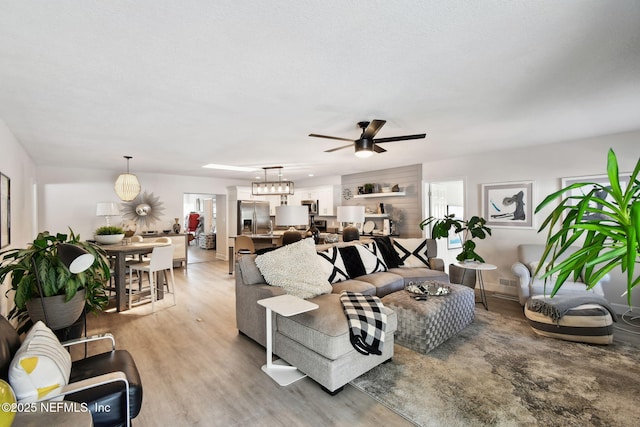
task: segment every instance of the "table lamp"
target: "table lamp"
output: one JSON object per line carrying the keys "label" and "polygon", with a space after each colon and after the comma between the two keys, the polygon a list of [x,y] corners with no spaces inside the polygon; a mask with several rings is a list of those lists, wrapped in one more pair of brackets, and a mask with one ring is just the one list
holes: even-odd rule
{"label": "table lamp", "polygon": [[290,229],[283,234],[283,245],[289,244],[301,240],[302,238],[301,234],[293,227],[297,225],[306,225],[308,222],[308,210],[307,206],[294,206],[285,205],[276,207],[276,226],[290,226]]}
{"label": "table lamp", "polygon": [[362,206],[337,206],[337,221],[341,223],[349,223],[349,225],[343,228],[343,241],[348,242],[348,241],[359,240],[359,229],[353,225],[357,223],[361,224],[364,223],[365,217],[365,208]]}
{"label": "table lamp", "polygon": [[96,216],[104,216],[106,220],[106,226],[110,226],[109,216],[116,216],[120,215],[120,211],[118,203],[112,202],[98,202],[96,209]]}

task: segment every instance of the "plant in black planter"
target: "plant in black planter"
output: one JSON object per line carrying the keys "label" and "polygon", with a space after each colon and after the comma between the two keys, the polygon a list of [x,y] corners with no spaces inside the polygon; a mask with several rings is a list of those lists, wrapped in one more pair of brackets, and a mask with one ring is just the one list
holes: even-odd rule
{"label": "plant in black planter", "polygon": [[420,224],[420,228],[423,229],[432,224],[432,236],[434,239],[443,238],[448,238],[451,229],[453,228],[456,234],[464,232],[464,242],[462,247],[462,251],[456,258],[459,262],[470,261],[484,262],[483,258],[475,252],[476,245],[472,238],[485,239],[487,235],[491,235],[491,229],[485,225],[486,219],[477,216],[473,216],[468,221],[455,219],[453,213],[442,219],[438,219],[434,217],[430,217],[424,220]]}
{"label": "plant in black planter", "polygon": [[[80,241],[80,236],[76,235],[70,229],[70,235],[62,234],[50,235],[47,231],[39,233],[35,240],[26,249],[12,249],[0,252],[0,282],[3,282],[10,274],[15,306],[9,313],[9,319],[17,319],[20,324],[19,333],[29,328],[34,317],[38,317],[37,311],[42,311],[41,296],[46,298],[47,315],[52,329],[64,328],[70,324],[56,327],[55,325],[65,324],[51,318],[58,310],[54,307],[57,299],[66,304],[59,312],[73,316],[67,312],[79,312],[71,322],[76,321],[84,309],[94,312],[102,311],[109,301],[104,288],[110,277],[109,264],[102,249],[90,243]],[[95,258],[85,271],[73,274],[62,260],[58,251],[62,244],[67,251],[70,245],[84,250]],[[42,287],[42,294],[38,290]]]}
{"label": "plant in black planter", "polygon": [[[591,288],[611,270],[619,268],[626,274],[628,303],[631,307],[631,291],[640,281],[636,266],[640,261],[640,182],[638,178],[640,171],[640,159],[638,160],[625,188],[621,184],[619,174],[617,158],[613,150],[609,150],[607,161],[607,174],[609,183],[583,182],[575,183],[549,195],[536,207],[536,214],[554,200],[559,199],[559,204],[544,221],[538,231],[549,227],[546,246],[535,274],[544,267],[544,278],[558,275],[551,296],[555,295],[569,277],[577,278],[582,277],[584,282]],[[573,189],[580,189],[582,194],[572,194]],[[572,246],[577,244],[581,248],[572,252]],[[573,252],[563,260],[561,254]]]}

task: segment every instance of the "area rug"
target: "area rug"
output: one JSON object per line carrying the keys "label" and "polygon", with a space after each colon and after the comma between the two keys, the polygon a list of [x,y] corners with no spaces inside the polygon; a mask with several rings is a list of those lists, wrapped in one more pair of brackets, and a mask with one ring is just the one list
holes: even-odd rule
{"label": "area rug", "polygon": [[426,355],[396,345],[394,358],[390,362],[380,365],[350,383],[419,426],[637,426],[640,422],[640,353],[638,348],[617,343],[607,346],[599,346],[575,343],[537,336],[524,320],[512,319],[484,310],[476,310],[476,320],[458,334]]}

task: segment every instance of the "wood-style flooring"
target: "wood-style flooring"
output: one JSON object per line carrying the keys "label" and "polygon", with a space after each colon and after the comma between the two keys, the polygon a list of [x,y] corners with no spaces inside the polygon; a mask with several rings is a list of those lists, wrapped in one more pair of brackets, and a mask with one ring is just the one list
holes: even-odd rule
{"label": "wood-style flooring", "polygon": [[[260,370],[265,361],[265,349],[238,332],[235,325],[235,307],[234,276],[229,275],[227,262],[215,260],[215,251],[206,251],[190,246],[190,261],[187,269],[175,269],[177,296],[177,306],[170,307],[170,297],[157,304],[155,313],[151,315],[151,304],[140,305],[126,312],[107,311],[97,316],[88,315],[88,334],[111,332],[116,338],[117,347],[128,350],[133,356],[142,376],[144,395],[142,410],[133,423],[138,426],[369,426],[373,425],[396,426],[409,426],[413,424],[348,384],[338,395],[331,396],[323,391],[317,383],[307,378],[282,388]],[[517,302],[489,297],[489,309],[511,316],[522,316],[522,310]],[[105,348],[105,344],[91,344],[89,348],[91,354]],[[477,310],[485,309],[478,303]]]}

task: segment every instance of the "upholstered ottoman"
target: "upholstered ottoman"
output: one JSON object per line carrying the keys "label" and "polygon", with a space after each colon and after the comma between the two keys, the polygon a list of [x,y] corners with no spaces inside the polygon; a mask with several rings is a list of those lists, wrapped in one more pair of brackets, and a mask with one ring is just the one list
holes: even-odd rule
{"label": "upholstered ottoman", "polygon": [[529,306],[531,301],[537,297],[533,297],[525,303],[524,314],[535,333],[544,336],[570,341],[604,345],[613,343],[613,319],[609,310],[598,304],[583,304],[571,309],[556,321],[549,316],[540,312],[531,310]]}
{"label": "upholstered ottoman", "polygon": [[395,335],[395,342],[403,346],[422,353],[427,353],[457,333],[468,325],[474,320],[475,308],[475,295],[473,290],[466,286],[446,283],[451,289],[451,294],[443,296],[429,296],[426,301],[416,301],[409,292],[403,290],[392,293],[382,298],[382,303],[396,312],[397,316],[397,327]]}

